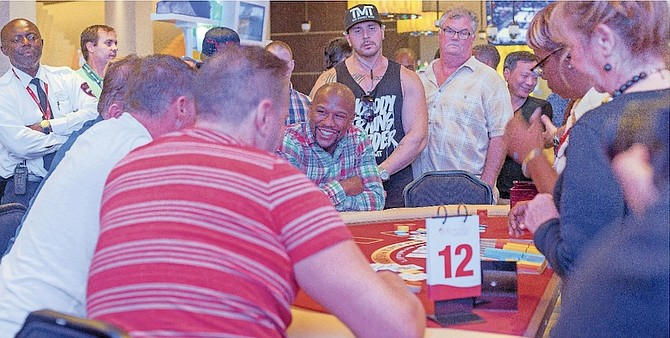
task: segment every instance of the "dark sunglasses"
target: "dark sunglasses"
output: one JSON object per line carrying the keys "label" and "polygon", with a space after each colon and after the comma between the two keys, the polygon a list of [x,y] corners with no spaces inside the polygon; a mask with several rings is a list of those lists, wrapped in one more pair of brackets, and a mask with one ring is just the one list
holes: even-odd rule
{"label": "dark sunglasses", "polygon": [[375,116],[374,105],[374,97],[368,94],[361,96],[360,100],[364,107],[363,108],[364,110],[361,115],[362,119],[363,119],[369,123],[370,123],[374,120]]}

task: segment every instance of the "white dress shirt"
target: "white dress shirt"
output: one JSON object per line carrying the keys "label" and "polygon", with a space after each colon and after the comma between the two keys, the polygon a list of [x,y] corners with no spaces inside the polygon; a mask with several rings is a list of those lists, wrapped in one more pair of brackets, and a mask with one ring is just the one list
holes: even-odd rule
{"label": "white dress shirt", "polygon": [[93,126],[78,138],[61,162],[51,174],[36,197],[13,247],[0,263],[0,337],[12,337],[21,327],[26,317],[31,311],[47,308],[79,316],[86,316],[86,290],[89,267],[99,234],[99,218],[102,192],[108,175],[116,163],[132,150],[150,142],[152,138],[146,128],[127,112],[118,118],[102,121]]}
{"label": "white dress shirt", "polygon": [[[25,160],[29,171],[37,176],[44,177],[47,171],[44,167],[42,156],[56,151],[72,131],[78,130],[84,122],[97,117],[97,99],[85,93],[81,86],[84,81],[71,69],[67,67],[53,67],[41,65],[35,77],[40,79],[47,96],[53,117],[50,121],[52,133],[47,134],[25,127],[41,122],[43,115],[38,104],[31,96],[27,89],[33,77],[13,67],[0,78],[0,176],[7,178],[13,175],[14,169],[17,164]],[[32,91],[37,94],[35,86],[30,84]]]}

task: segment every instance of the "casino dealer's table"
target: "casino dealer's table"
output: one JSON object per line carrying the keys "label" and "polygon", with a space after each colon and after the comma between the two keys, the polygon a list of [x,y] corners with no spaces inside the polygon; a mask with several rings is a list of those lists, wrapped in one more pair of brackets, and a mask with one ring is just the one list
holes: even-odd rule
{"label": "casino dealer's table", "polygon": [[[540,275],[518,275],[519,311],[504,311],[474,310],[487,321],[477,324],[469,324],[443,328],[431,320],[427,321],[426,337],[442,337],[446,336],[481,337],[542,336],[548,319],[552,311],[558,295],[560,280],[549,268]],[[438,207],[426,207],[422,208],[403,208],[369,212],[353,212],[341,213],[342,218],[351,228],[357,243],[369,260],[372,252],[377,251],[377,261],[379,257],[379,248],[397,246],[401,249],[394,249],[393,254],[383,255],[382,259],[391,257],[395,260],[403,260],[398,264],[417,264],[425,267],[425,259],[420,263],[413,258],[403,258],[403,239],[393,236],[393,230],[397,230],[397,225],[416,224],[423,227],[423,219],[436,215]],[[329,314],[321,307],[302,292],[300,292],[292,309],[293,321],[288,330],[289,337],[355,337],[336,317]],[[477,217],[477,210],[488,210],[487,231],[482,234],[482,238],[508,238],[506,223],[506,216],[509,210],[508,206],[473,206],[467,206],[468,213]],[[433,313],[433,303],[426,297],[425,282],[419,295],[428,313]],[[447,206],[447,214],[452,215],[457,214],[457,206]],[[526,238],[532,238],[527,233]]]}

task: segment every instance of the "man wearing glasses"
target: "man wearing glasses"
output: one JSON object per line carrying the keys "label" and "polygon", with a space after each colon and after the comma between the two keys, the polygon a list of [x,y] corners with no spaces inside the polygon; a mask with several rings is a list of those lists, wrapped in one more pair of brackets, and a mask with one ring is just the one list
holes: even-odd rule
{"label": "man wearing glasses", "polygon": [[494,189],[497,177],[505,157],[505,150],[502,138],[506,124],[513,114],[510,95],[502,78],[490,67],[476,59],[472,54],[474,40],[478,25],[478,18],[474,12],[461,8],[455,8],[444,13],[439,22],[439,35],[440,57],[418,73],[425,89],[428,107],[429,125],[429,134],[428,145],[412,165],[415,178],[425,172],[439,170],[465,170],[478,176]]}
{"label": "man wearing glasses", "polygon": [[403,189],[412,179],[411,163],[426,145],[427,133],[427,111],[424,91],[420,81],[415,73],[382,56],[382,42],[384,38],[384,27],[376,7],[368,4],[360,4],[349,9],[345,14],[345,36],[353,51],[352,55],[343,62],[322,74],[314,85],[310,96],[314,98],[317,89],[327,83],[334,82],[342,83],[351,89],[356,97],[354,125],[364,130],[370,137],[379,172],[386,192],[386,208],[403,207]]}

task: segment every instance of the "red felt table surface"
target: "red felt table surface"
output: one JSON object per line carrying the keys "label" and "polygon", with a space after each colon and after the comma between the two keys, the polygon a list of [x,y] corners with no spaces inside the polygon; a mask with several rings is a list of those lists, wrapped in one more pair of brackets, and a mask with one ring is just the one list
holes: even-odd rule
{"label": "red felt table surface", "polygon": [[[475,313],[486,320],[482,323],[449,326],[460,329],[516,335],[525,335],[547,288],[554,272],[548,267],[541,275],[518,274],[518,311],[473,310]],[[421,228],[425,227],[424,220],[389,221],[374,223],[351,225],[350,229],[356,242],[365,255],[372,263],[371,254],[376,250],[389,245],[406,241],[406,237],[395,236],[393,232],[397,225],[405,225],[414,224]],[[481,234],[481,238],[508,238],[506,217],[489,217],[481,223],[488,226],[485,232]],[[300,290],[293,305],[295,306],[323,312],[328,312]],[[417,258],[406,258],[393,252],[390,255],[397,264],[415,264],[425,267],[425,259]],[[427,313],[431,315],[434,311],[434,304],[428,298],[424,281],[421,291],[418,296],[423,303]],[[441,327],[436,323],[430,320],[427,322],[429,327]],[[531,239],[530,234],[526,234],[524,238]]]}

